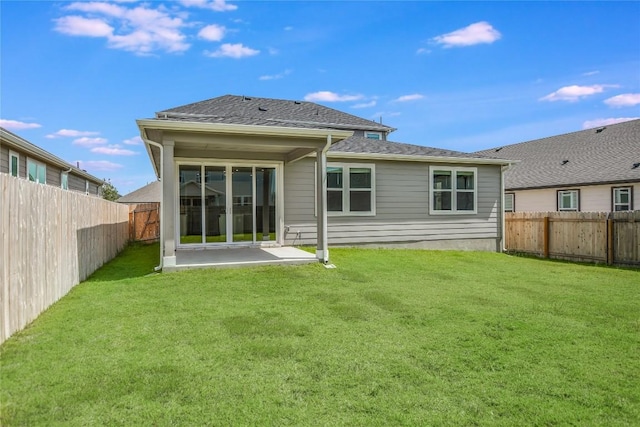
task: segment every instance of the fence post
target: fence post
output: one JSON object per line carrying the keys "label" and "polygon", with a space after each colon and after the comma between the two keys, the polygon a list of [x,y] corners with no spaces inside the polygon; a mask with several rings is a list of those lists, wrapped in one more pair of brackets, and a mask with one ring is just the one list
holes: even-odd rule
{"label": "fence post", "polygon": [[607,265],[613,265],[615,257],[614,254],[614,219],[606,219],[607,229],[607,246],[606,250],[607,256]]}
{"label": "fence post", "polygon": [[550,220],[549,216],[545,216],[543,219],[543,257],[545,258],[549,258],[549,228]]}

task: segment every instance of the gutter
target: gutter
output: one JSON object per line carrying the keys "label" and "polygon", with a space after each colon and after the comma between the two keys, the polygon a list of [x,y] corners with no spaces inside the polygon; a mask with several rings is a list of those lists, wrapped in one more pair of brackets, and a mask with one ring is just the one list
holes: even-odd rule
{"label": "gutter", "polygon": [[518,162],[516,161],[500,159],[478,158],[458,157],[436,156],[417,155],[395,154],[371,153],[361,153],[334,151],[327,152],[328,157],[369,160],[409,161],[416,162],[443,163],[481,164],[492,165],[511,165]]}

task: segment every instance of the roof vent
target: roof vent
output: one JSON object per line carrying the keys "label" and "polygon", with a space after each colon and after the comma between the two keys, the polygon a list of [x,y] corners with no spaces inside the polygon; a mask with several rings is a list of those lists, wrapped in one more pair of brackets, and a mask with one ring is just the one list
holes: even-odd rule
{"label": "roof vent", "polygon": [[504,148],[502,147],[498,147],[500,148],[497,148],[493,151],[498,152]]}
{"label": "roof vent", "polygon": [[632,169],[636,169],[640,167],[640,162],[636,163],[635,162],[632,166]]}
{"label": "roof vent", "polygon": [[299,101],[294,101],[294,104],[300,105],[302,103]]}
{"label": "roof vent", "polygon": [[259,111],[263,111],[263,112],[267,111],[267,109],[263,107],[258,107]]}
{"label": "roof vent", "polygon": [[562,163],[562,165],[567,165],[565,164],[569,163],[569,160],[563,160]]}
{"label": "roof vent", "polygon": [[604,127],[597,128],[595,132],[596,133],[600,133],[607,128],[605,127],[607,126],[602,126]]}
{"label": "roof vent", "polygon": [[253,99],[251,97],[243,96],[243,101],[249,101]]}

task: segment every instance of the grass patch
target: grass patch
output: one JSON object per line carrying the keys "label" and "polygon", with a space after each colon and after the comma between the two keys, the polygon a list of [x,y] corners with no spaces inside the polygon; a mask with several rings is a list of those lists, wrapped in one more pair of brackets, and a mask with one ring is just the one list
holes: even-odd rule
{"label": "grass patch", "polygon": [[484,253],[346,249],[332,249],[333,271],[314,265],[223,270],[198,270],[149,275],[158,261],[158,245],[131,247],[1,346],[0,426],[172,425],[637,425],[640,417],[640,272]]}

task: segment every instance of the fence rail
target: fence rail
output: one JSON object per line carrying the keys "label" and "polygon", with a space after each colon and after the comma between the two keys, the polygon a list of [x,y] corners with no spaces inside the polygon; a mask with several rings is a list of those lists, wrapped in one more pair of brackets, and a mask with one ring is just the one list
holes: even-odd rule
{"label": "fence rail", "polygon": [[605,263],[612,265],[640,266],[640,211],[630,212],[595,213],[587,212],[529,212],[505,213],[505,246],[508,251],[533,254],[541,257],[579,261]]}
{"label": "fence rail", "polygon": [[0,305],[0,343],[27,325],[52,304],[64,296],[72,288],[121,251],[128,241],[128,207],[101,199],[47,185],[41,185],[0,173],[0,223],[2,238],[0,249],[0,280],[1,284]]}

